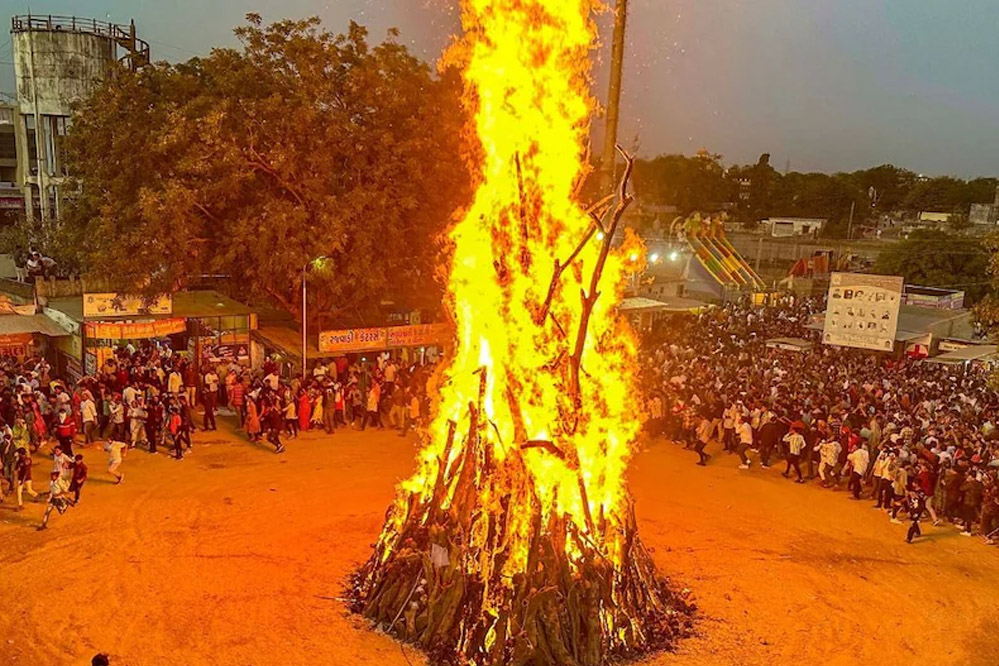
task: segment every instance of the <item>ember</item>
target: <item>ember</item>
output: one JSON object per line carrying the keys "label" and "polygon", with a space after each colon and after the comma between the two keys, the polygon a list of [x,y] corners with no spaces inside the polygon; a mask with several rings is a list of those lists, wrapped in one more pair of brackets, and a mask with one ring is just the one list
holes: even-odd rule
{"label": "ember", "polygon": [[588,93],[596,0],[463,0],[465,37],[447,56],[463,65],[479,148],[474,169],[479,181],[474,201],[450,232],[449,308],[456,328],[457,348],[437,380],[435,418],[425,437],[417,473],[401,485],[373,555],[353,579],[352,607],[394,635],[426,648],[433,663],[595,665],[664,648],[689,629],[690,605],[672,593],[640,542],[623,474],[642,423],[634,374],[636,345],[629,329],[614,313],[627,277],[644,263],[642,245],[628,234],[618,248],[611,245],[629,202],[630,157],[617,195],[591,212],[580,206],[577,191],[586,170],[586,138],[594,101]]}

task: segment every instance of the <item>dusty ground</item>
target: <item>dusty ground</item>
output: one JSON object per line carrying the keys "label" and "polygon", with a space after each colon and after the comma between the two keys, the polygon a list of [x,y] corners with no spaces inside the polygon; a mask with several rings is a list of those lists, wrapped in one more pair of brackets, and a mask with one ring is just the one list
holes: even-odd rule
{"label": "dusty ground", "polygon": [[[23,514],[12,513],[10,501],[0,506],[0,664],[84,664],[97,649],[111,653],[114,665],[398,665],[423,663],[418,654],[368,630],[337,601],[343,579],[368,554],[396,482],[412,468],[412,442],[387,433],[347,433],[328,438],[311,435],[291,443],[283,458],[221,432],[197,440],[194,455],[182,463],[136,450],[125,462],[126,483],[111,486],[99,451],[88,454],[93,477],[79,507],[53,519],[47,532],[34,531],[44,505],[31,503]],[[696,592],[702,611],[699,635],[682,643],[679,653],[647,660],[657,666],[824,664],[873,664],[996,665],[994,641],[999,625],[999,550],[945,529],[926,528],[930,538],[909,547],[903,541],[904,527],[891,524],[867,502],[848,502],[842,494],[792,485],[772,470],[739,471],[731,457],[716,457],[706,470],[693,466],[694,455],[660,442],[636,458],[631,474],[643,535],[662,569]],[[39,461],[37,477],[44,478],[50,464]]]}

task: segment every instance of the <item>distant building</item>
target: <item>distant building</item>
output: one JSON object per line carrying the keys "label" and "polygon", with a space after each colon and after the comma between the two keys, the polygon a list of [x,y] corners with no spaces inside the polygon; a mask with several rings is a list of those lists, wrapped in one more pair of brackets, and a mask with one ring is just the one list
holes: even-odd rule
{"label": "distant building", "polygon": [[762,219],[760,225],[774,237],[815,236],[824,228],[828,221],[824,218],[776,218]]}
{"label": "distant building", "polygon": [[83,18],[26,15],[13,17],[11,23],[11,40],[16,89],[12,104],[0,105],[0,206],[13,207],[15,189],[23,202],[21,206],[28,218],[58,219],[66,185],[71,184],[65,163],[62,144],[72,115],[72,105],[89,94],[97,83],[109,73],[116,61],[123,61],[133,68],[148,64],[150,55],[149,45],[136,37],[134,23],[124,26]]}
{"label": "distant building", "polygon": [[944,224],[949,222],[952,216],[952,213],[936,212],[924,211],[919,214],[918,222],[921,224],[926,225]]}
{"label": "distant building", "polygon": [[989,225],[995,225],[999,224],[999,187],[997,187],[994,202],[987,204],[972,204],[970,209],[969,220],[972,224]]}

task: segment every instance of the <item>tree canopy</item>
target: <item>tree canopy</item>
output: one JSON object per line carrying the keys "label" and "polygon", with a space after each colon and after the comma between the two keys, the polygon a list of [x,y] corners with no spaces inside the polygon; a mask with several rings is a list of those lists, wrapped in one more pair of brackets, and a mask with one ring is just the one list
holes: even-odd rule
{"label": "tree canopy", "polygon": [[906,283],[923,286],[952,288],[965,290],[968,302],[977,302],[987,291],[987,272],[989,265],[989,251],[978,238],[963,236],[937,230],[916,230],[907,239],[887,246],[880,252],[875,265],[875,271],[880,274],[904,276]]}
{"label": "tree canopy", "polygon": [[214,49],[209,56],[174,65],[159,63],[136,72],[118,71],[78,108],[67,142],[72,172],[81,180],[81,192],[64,226],[86,240],[77,259],[84,273],[109,280],[117,289],[150,294],[183,287],[194,275],[234,275],[247,293],[265,293],[286,310],[297,313],[303,268],[309,265],[310,308],[362,315],[384,299],[432,290],[437,236],[467,197],[469,179],[460,157],[463,121],[460,78],[452,72],[437,76],[393,38],[371,47],[365,28],[353,23],[346,34],[331,34],[314,18],[262,26],[260,16],[250,14],[247,23],[235,30],[242,47]]}
{"label": "tree canopy", "polygon": [[968,181],[950,177],[924,178],[911,171],[888,164],[854,172],[833,174],[789,172],[782,174],[770,164],[770,154],[763,154],[755,164],[724,166],[722,156],[701,150],[693,156],[665,155],[636,162],[635,188],[640,201],[653,204],[676,206],[681,214],[716,211],[726,204],[734,204],[734,218],[750,226],[767,217],[778,216],[820,217],[829,219],[825,234],[846,237],[851,208],[854,212],[855,225],[862,225],[870,216],[901,211],[913,215],[923,211],[955,213],[966,218],[972,204],[993,202],[999,179],[979,178]]}

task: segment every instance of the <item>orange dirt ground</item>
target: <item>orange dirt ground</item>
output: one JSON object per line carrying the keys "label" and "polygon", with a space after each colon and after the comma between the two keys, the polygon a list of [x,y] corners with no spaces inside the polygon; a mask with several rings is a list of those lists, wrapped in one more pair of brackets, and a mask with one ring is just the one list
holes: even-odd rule
{"label": "orange dirt ground", "polygon": [[[399,666],[425,663],[420,654],[370,630],[338,601],[345,577],[367,556],[393,494],[393,485],[412,470],[413,440],[386,433],[344,431],[330,438],[311,434],[290,443],[284,457],[243,441],[224,429],[198,438],[193,455],[182,463],[136,450],[125,460],[126,483],[111,486],[101,451],[83,449],[92,472],[80,506],[52,519],[47,533],[34,531],[44,505],[31,503],[17,515],[9,498],[0,508],[0,666],[85,664],[98,649],[111,654],[113,666],[314,664]],[[999,550],[958,535],[953,528],[924,527],[929,538],[908,547],[902,526],[892,525],[867,502],[848,502],[843,494],[790,484],[772,470],[739,471],[731,456],[716,456],[706,470],[693,466],[695,455],[659,441],[635,459],[630,473],[643,538],[675,583],[693,589],[701,607],[698,635],[681,643],[678,653],[653,657],[641,663],[658,666],[826,664],[996,665],[994,639],[999,626]],[[38,458],[36,485],[45,486],[50,463]]]}

